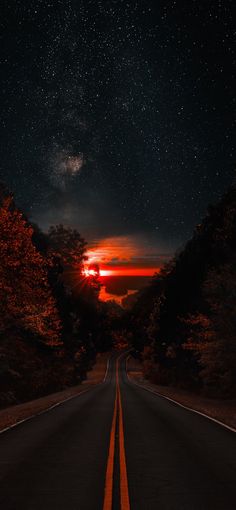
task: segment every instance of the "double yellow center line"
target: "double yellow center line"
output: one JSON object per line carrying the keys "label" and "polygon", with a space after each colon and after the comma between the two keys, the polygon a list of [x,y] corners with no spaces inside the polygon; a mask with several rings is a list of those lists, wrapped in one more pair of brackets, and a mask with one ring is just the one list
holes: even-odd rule
{"label": "double yellow center line", "polygon": [[113,493],[114,471],[115,449],[115,441],[117,418],[119,419],[118,424],[119,450],[120,484],[120,502],[121,510],[130,510],[130,506],[128,484],[126,462],[124,439],[123,414],[119,381],[119,361],[122,355],[116,359],[116,390],[115,401],[110,438],[109,451],[107,464],[104,499],[103,510],[112,510]]}

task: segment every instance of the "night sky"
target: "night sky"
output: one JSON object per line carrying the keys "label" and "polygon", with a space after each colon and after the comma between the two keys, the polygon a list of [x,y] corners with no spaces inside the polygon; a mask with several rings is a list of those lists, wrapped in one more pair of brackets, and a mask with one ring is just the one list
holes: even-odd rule
{"label": "night sky", "polygon": [[234,129],[236,89],[235,70],[235,26],[233,22],[233,0],[158,0],[152,1],[92,0],[33,0],[1,2],[1,69],[2,83],[1,106],[1,178],[15,194],[17,204],[45,230],[51,223],[63,223],[75,226],[92,243],[100,239],[115,238],[128,239],[143,248],[143,256],[153,251],[162,258],[184,243],[205,214],[208,204],[216,201],[233,181],[235,168]]}

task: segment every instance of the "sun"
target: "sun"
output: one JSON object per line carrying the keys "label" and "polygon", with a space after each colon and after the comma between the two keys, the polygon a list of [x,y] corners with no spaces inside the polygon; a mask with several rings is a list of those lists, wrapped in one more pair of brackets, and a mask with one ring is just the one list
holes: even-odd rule
{"label": "sun", "polygon": [[99,277],[100,274],[99,267],[97,264],[91,264],[89,265],[84,267],[83,272],[83,273],[86,278]]}
{"label": "sun", "polygon": [[95,276],[97,275],[95,274],[97,274],[95,270],[87,268],[85,270],[84,268],[84,273],[86,277]]}

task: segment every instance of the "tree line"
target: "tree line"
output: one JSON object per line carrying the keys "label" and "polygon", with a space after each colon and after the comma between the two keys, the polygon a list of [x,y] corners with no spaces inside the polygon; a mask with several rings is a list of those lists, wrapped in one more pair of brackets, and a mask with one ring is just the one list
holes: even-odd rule
{"label": "tree line", "polygon": [[196,228],[192,238],[180,252],[162,268],[160,274],[155,275],[149,286],[140,291],[132,308],[126,316],[126,322],[132,337],[132,343],[137,355],[143,359],[145,376],[160,385],[172,385],[204,392],[209,395],[229,397],[235,395],[236,383],[236,220],[236,191],[233,187],[225,194],[217,205],[209,207],[206,217]]}
{"label": "tree line", "polygon": [[28,219],[16,206],[12,195],[1,186],[0,195],[0,407],[30,399],[77,384],[85,378],[87,370],[92,366],[97,352],[109,349],[112,343],[112,329],[117,317],[117,309],[111,305],[100,302],[98,298],[100,288],[98,275],[94,274],[86,278],[83,269],[86,258],[86,243],[76,230],[62,225],[52,226],[47,233],[42,232],[37,225],[33,225]]}
{"label": "tree line", "polygon": [[230,189],[217,205],[209,207],[207,215],[194,232],[192,239],[153,278],[149,285],[132,297],[132,304],[124,313],[116,303],[104,303],[99,300],[99,274],[94,271],[85,277],[84,268],[86,261],[86,243],[77,230],[61,225],[52,226],[47,233],[43,232],[26,217],[16,206],[12,195],[2,187],[0,191],[0,406],[6,406],[53,392],[81,382],[94,362],[97,353],[110,349],[115,345],[121,346],[128,340],[135,354],[142,359],[146,377],[159,385],[172,385],[204,392],[209,395],[229,397],[235,395],[236,383],[236,228],[236,188]]}

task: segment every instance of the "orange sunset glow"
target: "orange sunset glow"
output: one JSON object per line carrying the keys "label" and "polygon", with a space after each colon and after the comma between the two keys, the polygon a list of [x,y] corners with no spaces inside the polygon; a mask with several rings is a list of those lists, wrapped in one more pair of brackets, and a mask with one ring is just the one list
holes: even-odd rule
{"label": "orange sunset glow", "polygon": [[154,273],[159,272],[160,268],[156,265],[150,265],[150,261],[145,261],[146,246],[141,245],[134,239],[128,236],[121,236],[119,237],[113,237],[99,240],[95,246],[89,248],[86,254],[88,258],[85,270],[85,274],[89,274],[89,267],[95,264],[99,265],[101,277],[122,276],[152,276]]}
{"label": "orange sunset glow", "polygon": [[117,236],[102,239],[94,242],[94,245],[90,246],[86,253],[87,260],[84,267],[84,275],[87,280],[96,276],[100,276],[101,287],[99,297],[101,301],[114,301],[123,307],[123,299],[128,296],[134,294],[144,285],[146,281],[151,279],[154,274],[159,273],[161,264],[160,259],[143,237],[127,236]]}
{"label": "orange sunset glow", "polygon": [[151,276],[155,273],[159,272],[160,268],[140,267],[141,268],[135,267],[130,266],[128,267],[118,267],[103,269],[100,270],[100,276],[104,277],[109,276]]}

